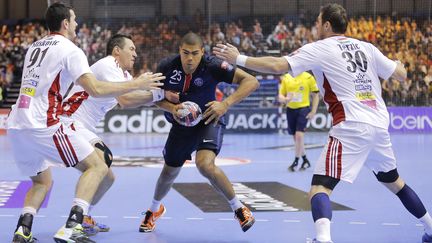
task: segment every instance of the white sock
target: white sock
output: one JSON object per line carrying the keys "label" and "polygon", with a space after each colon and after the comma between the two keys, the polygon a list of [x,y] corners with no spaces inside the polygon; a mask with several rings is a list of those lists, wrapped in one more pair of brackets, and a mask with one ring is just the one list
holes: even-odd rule
{"label": "white sock", "polygon": [[157,212],[159,210],[161,203],[162,202],[154,199],[153,198],[152,203],[150,207],[150,211],[155,212]]}
{"label": "white sock", "polygon": [[428,212],[426,212],[426,214],[418,220],[420,220],[420,221],[423,225],[426,233],[430,236],[432,236],[432,219]]}
{"label": "white sock", "polygon": [[37,210],[35,208],[31,207],[24,207],[22,210],[21,216],[22,215],[23,215],[27,213],[32,214],[30,215],[35,216],[37,214]]}
{"label": "white sock", "polygon": [[315,221],[316,236],[316,240],[324,242],[328,242],[331,241],[330,228],[330,220],[327,218],[321,218]]}
{"label": "white sock", "polygon": [[78,198],[74,198],[72,205],[72,207],[75,206],[80,206],[83,210],[83,215],[88,215],[88,214],[89,209],[90,205],[91,204],[86,201],[82,199]]}
{"label": "white sock", "polygon": [[229,204],[232,210],[234,211],[244,206],[236,196],[233,199],[229,200]]}

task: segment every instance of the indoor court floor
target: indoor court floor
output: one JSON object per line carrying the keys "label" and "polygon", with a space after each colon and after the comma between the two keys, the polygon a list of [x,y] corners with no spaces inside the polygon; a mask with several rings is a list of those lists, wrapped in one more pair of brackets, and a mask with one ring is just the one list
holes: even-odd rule
{"label": "indoor court floor", "polygon": [[[96,241],[103,243],[266,243],[301,243],[314,236],[314,228],[307,196],[313,169],[289,173],[287,168],[294,158],[292,137],[284,134],[227,134],[217,162],[230,179],[238,195],[254,212],[256,223],[248,232],[242,232],[227,204],[208,184],[191,162],[185,166],[176,181],[174,187],[163,201],[167,211],[163,218],[158,220],[156,230],[151,233],[138,233],[138,227],[145,211],[150,206],[156,181],[162,166],[162,151],[167,134],[100,134],[116,157],[114,168],[117,180],[111,189],[91,213],[96,220],[111,226],[111,231],[91,237]],[[337,243],[420,243],[423,230],[418,221],[405,210],[398,198],[378,183],[372,172],[364,168],[353,185],[341,181],[331,198],[333,204],[332,239]],[[398,161],[400,174],[422,199],[427,209],[432,212],[432,194],[431,185],[432,163],[431,156],[432,134],[392,134],[393,147]],[[15,165],[6,136],[0,136],[0,243],[10,242],[21,210],[24,193],[30,184],[28,178],[21,176]],[[33,224],[33,234],[42,243],[53,242],[52,237],[57,229],[64,224],[71,205],[74,189],[79,174],[75,169],[55,168],[53,172],[54,182],[49,198],[44,204]],[[308,148],[307,155],[313,167],[327,138],[327,133],[307,133],[305,139]]]}

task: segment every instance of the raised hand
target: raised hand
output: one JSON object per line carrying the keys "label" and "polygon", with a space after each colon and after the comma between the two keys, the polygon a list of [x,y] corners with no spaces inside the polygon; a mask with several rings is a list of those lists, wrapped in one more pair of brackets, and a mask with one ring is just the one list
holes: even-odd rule
{"label": "raised hand", "polygon": [[218,44],[214,47],[213,48],[213,52],[217,57],[230,63],[231,64],[236,64],[236,60],[238,55],[240,55],[240,54],[237,48],[234,46],[228,43],[226,44]]}
{"label": "raised hand", "polygon": [[165,75],[164,77],[162,73],[156,73],[146,72],[148,73],[141,74],[138,78],[134,79],[134,82],[136,82],[139,88],[139,89],[146,90],[151,90],[160,89],[161,85],[162,87],[164,83],[158,82],[165,79]]}

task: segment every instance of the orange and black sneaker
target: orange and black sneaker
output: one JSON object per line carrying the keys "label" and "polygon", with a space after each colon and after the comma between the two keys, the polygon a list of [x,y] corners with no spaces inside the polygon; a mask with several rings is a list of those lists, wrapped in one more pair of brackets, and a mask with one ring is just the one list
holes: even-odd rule
{"label": "orange and black sneaker", "polygon": [[247,207],[243,206],[244,207],[239,208],[236,210],[235,211],[235,215],[234,217],[238,220],[243,231],[244,232],[245,232],[254,224],[255,220],[252,214],[252,213]]}
{"label": "orange and black sneaker", "polygon": [[147,210],[145,213],[145,217],[141,223],[139,228],[139,232],[150,232],[154,231],[155,227],[155,223],[157,219],[158,219],[165,214],[166,210],[166,208],[161,204],[158,211],[154,212]]}

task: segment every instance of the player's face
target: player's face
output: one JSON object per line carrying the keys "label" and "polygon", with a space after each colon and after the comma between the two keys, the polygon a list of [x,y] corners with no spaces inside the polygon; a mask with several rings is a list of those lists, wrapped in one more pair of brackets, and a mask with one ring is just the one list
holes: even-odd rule
{"label": "player's face", "polygon": [[183,70],[188,74],[189,74],[193,73],[198,66],[204,54],[204,48],[200,45],[199,44],[193,45],[183,44],[179,49]]}
{"label": "player's face", "polygon": [[135,62],[136,56],[137,58],[136,48],[132,40],[126,38],[124,39],[125,43],[123,47],[124,48],[116,47],[119,51],[118,52],[119,56],[118,60],[120,67],[124,70],[132,70]]}
{"label": "player's face", "polygon": [[71,40],[75,38],[76,36],[76,28],[78,24],[77,24],[76,20],[76,16],[73,10],[70,10],[70,15],[71,15],[69,20],[67,20],[68,24],[67,29],[68,35]]}

